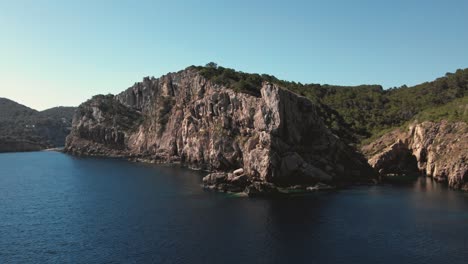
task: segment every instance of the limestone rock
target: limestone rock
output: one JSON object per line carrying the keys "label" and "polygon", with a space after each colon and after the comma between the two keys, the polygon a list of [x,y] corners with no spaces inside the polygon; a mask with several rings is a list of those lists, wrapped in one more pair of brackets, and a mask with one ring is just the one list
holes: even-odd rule
{"label": "limestone rock", "polygon": [[222,183],[225,183],[227,180],[228,174],[223,172],[216,172],[218,173],[213,173],[209,174],[203,178],[203,183],[207,185],[214,185]]}
{"label": "limestone rock", "polygon": [[425,122],[412,124],[406,131],[398,129],[387,134],[362,148],[363,152],[368,158],[369,164],[376,169],[382,174],[399,174],[414,170],[419,171],[439,181],[446,181],[452,188],[459,189],[468,190],[468,125],[463,122],[452,123],[445,121],[439,122]]}
{"label": "limestone rock", "polygon": [[[96,96],[79,107],[74,118],[72,131],[67,140],[65,149],[69,154],[115,156],[154,162],[177,162],[192,168],[221,172],[233,172],[234,176],[245,176],[231,180],[231,185],[255,182],[267,182],[277,185],[314,184],[318,182],[348,182],[367,179],[373,175],[373,171],[362,155],[335,136],[324,124],[316,106],[306,98],[270,83],[263,83],[259,90],[259,96],[236,92],[228,87],[216,84],[206,79],[194,68],[188,68],[184,71],[169,74],[158,79],[147,78],[118,95]],[[221,180],[211,175],[206,180],[208,185]]]}

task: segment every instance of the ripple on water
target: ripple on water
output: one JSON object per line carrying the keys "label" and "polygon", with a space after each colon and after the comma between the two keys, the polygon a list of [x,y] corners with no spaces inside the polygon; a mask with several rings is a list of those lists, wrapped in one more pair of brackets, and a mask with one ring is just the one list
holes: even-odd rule
{"label": "ripple on water", "polygon": [[205,191],[200,186],[202,173],[176,167],[139,164],[113,159],[77,158],[54,152],[0,154],[0,263],[399,263],[465,263],[468,258],[467,234],[468,230],[468,197],[466,193],[453,191],[426,178],[419,179],[413,184],[402,186],[381,186],[359,187],[307,196],[276,199],[249,199]]}

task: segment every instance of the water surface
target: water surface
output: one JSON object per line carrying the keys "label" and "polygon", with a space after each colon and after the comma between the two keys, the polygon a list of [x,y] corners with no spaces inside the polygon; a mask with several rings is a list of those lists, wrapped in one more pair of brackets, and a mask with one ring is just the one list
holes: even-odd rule
{"label": "water surface", "polygon": [[116,159],[78,158],[55,152],[0,153],[0,263],[373,263],[468,263],[468,194],[451,190],[426,178],[421,178],[413,184],[402,186],[383,186],[361,187],[307,196],[278,199],[255,199],[239,198],[203,190],[200,185],[203,173],[175,167],[138,164]]}

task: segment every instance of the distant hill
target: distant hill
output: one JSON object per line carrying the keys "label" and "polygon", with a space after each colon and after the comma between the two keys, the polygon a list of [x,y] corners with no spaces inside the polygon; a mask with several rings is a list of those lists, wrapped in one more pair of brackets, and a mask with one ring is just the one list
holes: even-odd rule
{"label": "distant hill", "polygon": [[14,120],[17,118],[27,118],[36,114],[39,112],[30,108],[15,102],[6,98],[1,98],[0,96],[0,122],[5,121],[9,121]]}
{"label": "distant hill", "polygon": [[76,109],[76,107],[68,107],[58,106],[60,107],[55,107],[41,111],[39,114],[44,117],[60,119],[61,118],[66,118],[68,121],[70,117],[72,118]]}
{"label": "distant hill", "polygon": [[64,145],[65,139],[70,130],[75,107],[56,107],[42,111],[37,111],[13,101],[5,98],[0,98],[0,152],[17,151],[24,151],[37,150],[54,147],[59,147]]}

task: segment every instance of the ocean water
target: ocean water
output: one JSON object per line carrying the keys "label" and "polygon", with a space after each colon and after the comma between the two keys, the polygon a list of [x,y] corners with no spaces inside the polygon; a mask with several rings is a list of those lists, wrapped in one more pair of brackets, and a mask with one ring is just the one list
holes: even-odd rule
{"label": "ocean water", "polygon": [[358,187],[306,196],[277,199],[248,199],[203,190],[200,185],[203,173],[177,167],[140,164],[115,159],[79,158],[56,152],[0,153],[0,263],[373,263],[468,263],[468,194],[452,190],[425,177],[404,186],[385,185],[366,187]]}

